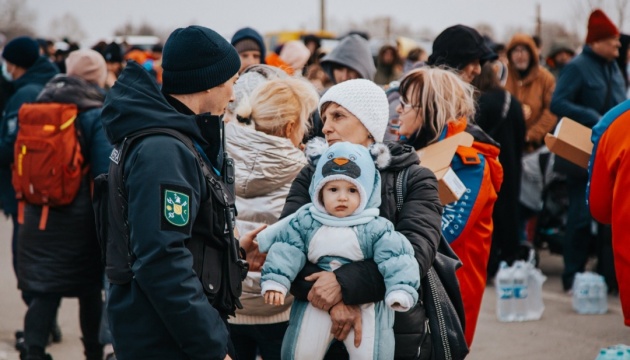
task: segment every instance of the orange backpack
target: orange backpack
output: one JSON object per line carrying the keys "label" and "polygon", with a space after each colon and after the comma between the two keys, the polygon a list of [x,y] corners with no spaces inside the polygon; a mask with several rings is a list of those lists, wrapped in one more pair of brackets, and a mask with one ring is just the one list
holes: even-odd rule
{"label": "orange backpack", "polygon": [[23,225],[24,219],[24,202],[43,206],[39,225],[39,230],[45,230],[50,206],[61,206],[70,204],[77,195],[83,175],[87,173],[83,167],[84,159],[82,153],[75,121],[78,115],[78,110],[76,104],[56,103],[31,103],[22,105],[19,111],[18,118],[19,129],[14,147],[14,160],[12,178],[12,182],[18,202],[18,222]]}

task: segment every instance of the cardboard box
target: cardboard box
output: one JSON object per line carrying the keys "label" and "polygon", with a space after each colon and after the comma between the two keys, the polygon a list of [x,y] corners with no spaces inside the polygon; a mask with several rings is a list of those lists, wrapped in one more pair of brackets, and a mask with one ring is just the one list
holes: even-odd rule
{"label": "cardboard box", "polygon": [[472,135],[466,132],[462,132],[437,143],[428,146],[416,152],[420,158],[421,165],[431,170],[435,175],[438,181],[438,190],[441,203],[444,205],[457,201],[466,192],[466,187],[463,183],[457,176],[450,166],[452,159],[459,146],[464,146],[468,147],[472,146],[474,140]]}
{"label": "cardboard box", "polygon": [[593,144],[591,141],[591,129],[571,119],[564,117],[559,122],[553,134],[547,134],[544,139],[545,143],[551,152],[575,164],[584,168],[588,168],[588,164],[593,148]]}

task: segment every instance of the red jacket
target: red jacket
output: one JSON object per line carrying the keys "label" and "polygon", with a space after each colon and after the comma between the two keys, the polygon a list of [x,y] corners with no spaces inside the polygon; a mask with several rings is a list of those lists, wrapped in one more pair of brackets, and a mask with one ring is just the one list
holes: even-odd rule
{"label": "red jacket", "polygon": [[465,329],[466,341],[471,346],[486,284],[487,266],[491,244],[493,228],[492,215],[494,206],[503,178],[503,170],[498,160],[499,148],[497,144],[479,128],[475,126],[468,125],[466,119],[460,119],[453,122],[449,122],[446,131],[445,138],[464,131],[471,133],[475,139],[472,147],[459,147],[451,163],[452,169],[464,184],[468,191],[457,201],[445,206],[442,221],[442,231],[452,248],[459,257],[463,265],[456,273],[460,284],[466,319]]}
{"label": "red jacket", "polygon": [[607,224],[612,224],[612,241],[616,274],[624,317],[625,326],[630,326],[630,232],[628,228],[628,217],[630,210],[630,101],[626,101],[608,112],[593,129],[592,139],[594,144],[590,165],[590,178],[588,198],[591,214],[597,221]]}

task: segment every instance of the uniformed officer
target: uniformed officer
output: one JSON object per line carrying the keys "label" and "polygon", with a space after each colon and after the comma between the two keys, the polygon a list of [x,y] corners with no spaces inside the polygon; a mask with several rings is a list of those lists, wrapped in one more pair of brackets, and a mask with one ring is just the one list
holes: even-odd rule
{"label": "uniformed officer", "polygon": [[230,359],[231,346],[225,321],[237,306],[243,263],[232,233],[230,195],[221,180],[224,158],[221,143],[221,116],[233,96],[233,88],[240,65],[239,55],[231,45],[213,30],[198,25],[177,29],[170,35],[163,49],[163,85],[161,89],[142,67],[133,62],[128,65],[108,94],[103,111],[102,120],[109,141],[116,146],[111,158],[108,185],[109,226],[106,238],[106,270],[111,286],[108,311],[117,359]]}

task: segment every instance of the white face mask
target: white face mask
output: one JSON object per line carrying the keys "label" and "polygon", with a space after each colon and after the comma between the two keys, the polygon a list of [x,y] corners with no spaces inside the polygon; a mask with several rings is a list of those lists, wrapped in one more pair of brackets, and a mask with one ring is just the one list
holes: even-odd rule
{"label": "white face mask", "polygon": [[7,81],[11,82],[13,81],[13,77],[11,73],[8,70],[7,63],[5,62],[3,62],[2,67],[2,75]]}

